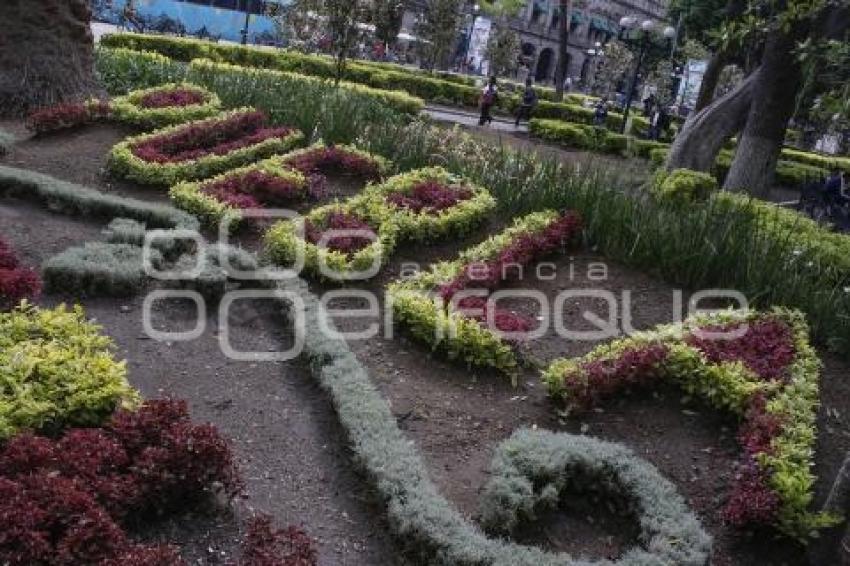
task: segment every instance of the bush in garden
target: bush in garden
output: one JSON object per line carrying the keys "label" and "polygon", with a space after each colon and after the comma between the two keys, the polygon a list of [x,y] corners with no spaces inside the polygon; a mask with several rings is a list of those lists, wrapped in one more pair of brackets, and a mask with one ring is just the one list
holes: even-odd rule
{"label": "bush in garden", "polygon": [[111,116],[111,107],[109,101],[92,100],[86,102],[61,104],[36,110],[28,115],[26,121],[26,128],[37,134],[42,134],[81,126]]}
{"label": "bush in garden", "polygon": [[13,565],[46,564],[136,564],[148,566],[183,563],[172,547],[136,545],[130,541],[121,525],[146,516],[186,508],[218,492],[232,498],[242,489],[229,446],[212,425],[191,423],[185,401],[161,400],[147,402],[135,410],[118,410],[102,428],[70,429],[57,439],[22,433],[10,438],[0,449],[0,562]]}
{"label": "bush in garden", "polygon": [[[265,252],[273,262],[285,266],[292,266],[299,256],[304,257],[304,269],[313,275],[329,279],[342,280],[353,278],[363,278],[376,275],[372,271],[384,264],[396,245],[398,229],[395,223],[386,219],[381,223],[369,219],[355,211],[349,201],[315,208],[305,216],[303,222],[285,220],[275,223],[264,235]],[[328,230],[356,230],[357,233],[333,235],[322,245],[317,245]],[[368,244],[364,241],[369,233],[375,236]]]}
{"label": "bush in garden", "polygon": [[[411,278],[392,283],[388,288],[396,321],[408,328],[413,336],[444,352],[452,359],[460,359],[471,365],[493,367],[511,374],[518,365],[514,345],[502,337],[501,332],[526,332],[532,328],[533,322],[515,314],[487,303],[487,294],[469,296],[453,303],[455,296],[462,291],[474,289],[495,290],[517,272],[515,265],[524,266],[573,242],[581,231],[581,221],[576,214],[569,212],[561,215],[552,211],[543,211],[517,219],[510,228],[461,253],[458,260],[434,264],[429,271],[420,273]],[[488,314],[496,327],[489,327]]]}
{"label": "bush in garden", "polygon": [[646,159],[650,159],[650,152],[655,149],[669,150],[669,144],[663,142],[651,140],[646,140],[630,137],[628,143],[628,149],[631,154],[637,157],[641,157]]}
{"label": "bush in garden", "polygon": [[574,124],[552,120],[546,120],[535,118],[529,122],[529,129],[532,135],[536,136],[544,140],[554,142],[572,147],[583,149],[588,149],[592,147],[592,140],[586,128],[578,124]]}
{"label": "bush in garden", "polygon": [[327,174],[332,173],[358,176],[366,180],[377,181],[384,177],[388,172],[391,165],[388,160],[380,156],[368,153],[350,145],[327,145],[320,142],[309,147],[292,151],[278,158],[282,164],[288,166],[306,175],[316,173]]}
{"label": "bush in garden", "polygon": [[352,208],[378,224],[390,219],[398,226],[400,238],[416,241],[431,241],[452,235],[458,236],[470,233],[496,206],[495,200],[485,188],[474,185],[438,166],[416,170],[394,176],[380,184],[368,186],[361,196],[352,199]]}
{"label": "bush in garden", "polygon": [[95,67],[100,83],[110,95],[115,96],[124,95],[133,90],[153,87],[168,83],[182,82],[185,78],[186,72],[186,67],[185,63],[178,62],[157,53],[120,48],[105,48],[103,42],[99,42],[95,48]]}
{"label": "bush in garden", "polygon": [[41,281],[35,271],[21,265],[17,256],[8,243],[0,237],[0,311],[7,311],[17,305],[24,299],[34,299],[41,293]]}
{"label": "bush in garden", "polygon": [[706,201],[711,194],[719,189],[716,179],[711,174],[685,169],[676,169],[660,177],[652,187],[654,195],[659,199],[680,205],[684,205],[698,201]]}
{"label": "bush in garden", "polygon": [[[137,293],[148,282],[144,267],[143,248],[136,245],[116,243],[88,242],[82,246],[72,247],[49,259],[43,264],[43,273],[45,288],[48,292],[72,292],[90,295],[128,296]],[[152,247],[149,251],[149,263],[156,268],[162,260],[161,252]]]}
{"label": "bush in garden", "polygon": [[204,120],[189,122],[125,140],[113,148],[110,157],[110,168],[117,174],[144,184],[172,185],[180,181],[191,180],[210,176],[273,154],[289,150],[303,139],[301,133],[286,127],[270,127],[264,114],[250,109],[239,109]]}
{"label": "bush in garden", "polygon": [[169,195],[175,205],[199,218],[203,224],[210,226],[218,226],[225,220],[234,232],[242,221],[241,208],[258,208],[265,205],[284,206],[306,199],[310,194],[310,181],[304,175],[281,164],[281,157],[275,156],[244,167],[236,168],[206,180],[180,183],[170,188]]}
{"label": "bush in garden", "polygon": [[188,83],[171,83],[151,88],[133,91],[123,97],[116,98],[112,103],[114,119],[146,128],[157,128],[210,117],[220,112],[222,104],[215,94],[199,86]]}
{"label": "bush in garden", "polygon": [[43,309],[24,303],[13,311],[0,314],[0,381],[9,385],[0,398],[0,439],[5,439],[19,429],[54,430],[67,425],[98,425],[118,407],[133,404],[137,396],[127,383],[125,363],[113,359],[111,339],[100,334],[100,327],[88,322],[81,307],[69,310],[62,306],[52,309]]}
{"label": "bush in garden", "polygon": [[772,525],[788,535],[802,540],[814,535],[817,529],[834,523],[835,517],[809,512],[815,479],[811,471],[818,401],[818,382],[820,362],[808,341],[808,329],[801,312],[775,309],[769,312],[733,311],[692,317],[682,325],[669,325],[603,345],[582,358],[555,360],[542,375],[551,395],[565,402],[570,410],[590,407],[626,388],[651,385],[661,380],[672,380],[690,394],[699,395],[716,407],[728,410],[743,419],[738,439],[742,449],[740,470],[723,514],[726,520],[737,525],[751,524]]}
{"label": "bush in garden", "polygon": [[172,268],[172,271],[191,275],[179,278],[179,287],[195,290],[207,300],[213,302],[217,301],[233,286],[239,286],[235,283],[231,283],[233,270],[246,272],[258,270],[259,266],[254,255],[238,247],[218,243],[211,245],[205,246],[200,256],[188,254],[181,256]]}

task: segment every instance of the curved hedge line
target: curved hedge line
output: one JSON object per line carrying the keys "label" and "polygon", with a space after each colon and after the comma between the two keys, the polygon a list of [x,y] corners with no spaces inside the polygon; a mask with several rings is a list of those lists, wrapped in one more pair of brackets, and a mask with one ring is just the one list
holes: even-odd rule
{"label": "curved hedge line", "polygon": [[[371,381],[368,374],[342,338],[330,336],[321,329],[336,327],[316,297],[301,278],[279,281],[276,288],[298,299],[298,309],[304,314],[304,344],[311,371],[330,397],[359,462],[376,487],[386,506],[390,525],[401,541],[416,543],[424,563],[451,566],[645,566],[649,564],[676,564],[680,566],[704,566],[709,554],[708,541],[695,527],[692,514],[682,514],[675,523],[681,526],[680,540],[696,543],[690,548],[681,548],[671,541],[644,549],[634,549],[618,560],[586,560],[486,536],[479,527],[467,520],[439,493],[414,445],[402,432],[389,406]],[[671,560],[674,556],[684,561]]]}
{"label": "curved hedge line", "polygon": [[[380,184],[368,186],[362,194],[351,201],[353,208],[375,222],[391,221],[397,225],[399,239],[415,241],[431,241],[451,236],[459,237],[469,233],[495,209],[496,201],[485,188],[472,184],[440,167],[430,167],[416,170],[394,176]],[[452,206],[436,212],[428,211],[416,212],[389,202],[388,197],[395,194],[408,195],[415,186],[427,183],[437,183],[448,190],[469,191],[469,199],[461,200]]]}
{"label": "curved hedge line", "polygon": [[0,313],[0,380],[5,384],[0,399],[0,442],[21,429],[54,430],[71,425],[87,426],[99,424],[117,408],[133,406],[137,400],[137,395],[127,382],[125,363],[116,361],[112,354],[112,340],[100,334],[100,327],[88,322],[81,306],[69,311],[63,304],[55,309],[41,309],[25,302],[9,313]]}
{"label": "curved hedge line", "polygon": [[[198,136],[197,132],[201,130],[219,131],[222,124],[248,118],[254,111],[248,107],[226,112],[212,118],[181,124],[138,136],[128,138],[113,147],[110,154],[109,167],[114,173],[142,184],[159,185],[172,185],[180,181],[208,177],[235,167],[278,153],[288,151],[303,140],[303,135],[296,130],[290,130],[283,133],[227,152],[223,154],[208,152],[200,157],[163,162],[149,161],[141,158],[134,153],[135,148],[143,144],[158,142],[167,143],[169,138]],[[243,138],[233,138],[236,142]]]}
{"label": "curved hedge line", "polygon": [[775,309],[766,313],[747,311],[727,311],[720,314],[693,316],[682,324],[666,325],[600,346],[582,358],[555,360],[542,374],[551,396],[562,400],[571,408],[588,408],[628,387],[651,385],[661,380],[673,381],[689,394],[698,395],[717,408],[729,410],[743,421],[738,437],[743,450],[740,472],[724,512],[726,520],[736,525],[771,524],[788,535],[802,540],[815,535],[817,529],[835,523],[834,518],[807,510],[813,499],[814,476],[811,471],[816,431],[820,361],[809,343],[808,329],[803,315],[796,311]]}
{"label": "curved hedge line", "polygon": [[[221,112],[221,102],[215,94],[199,86],[188,83],[168,83],[162,85],[133,91],[125,96],[115,98],[111,101],[112,117],[119,121],[125,122],[145,128],[159,128],[210,117]],[[143,101],[148,97],[175,91],[190,91],[203,98],[203,102],[184,105],[156,107],[145,107]]]}
{"label": "curved hedge line", "polygon": [[622,155],[628,150],[630,137],[609,131],[604,128],[575,123],[564,122],[559,120],[550,120],[534,118],[529,122],[529,130],[531,134],[541,139],[569,147]]}

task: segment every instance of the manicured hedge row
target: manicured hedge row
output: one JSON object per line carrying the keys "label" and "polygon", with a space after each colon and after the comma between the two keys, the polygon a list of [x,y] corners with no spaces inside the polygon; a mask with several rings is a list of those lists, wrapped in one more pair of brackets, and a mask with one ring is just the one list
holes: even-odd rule
{"label": "manicured hedge row", "polygon": [[439,240],[449,236],[460,237],[469,233],[495,209],[496,201],[485,188],[472,184],[440,167],[429,167],[397,175],[380,184],[368,186],[361,196],[352,200],[352,207],[376,223],[391,221],[397,225],[399,239],[420,242]]}
{"label": "manicured hedge row", "polygon": [[[464,517],[440,493],[430,478],[425,464],[411,441],[400,430],[395,416],[344,339],[330,335],[321,329],[336,327],[325,309],[300,278],[278,281],[276,289],[293,296],[286,303],[298,303],[298,309],[304,316],[304,343],[310,369],[321,386],[328,394],[359,462],[372,481],[386,506],[389,524],[399,539],[414,545],[423,563],[450,566],[588,566],[588,560],[515,543],[506,538],[487,537],[477,525]],[[620,558],[609,563],[613,566],[645,566],[649,564],[675,564],[679,566],[704,566],[710,554],[710,542],[691,513],[681,512],[680,499],[664,484],[658,484],[664,495],[655,508],[661,515],[655,516],[663,521],[650,527],[657,532],[647,547],[637,546],[626,551]],[[513,442],[520,452],[538,453],[534,443]]]}
{"label": "manicured hedge row", "polygon": [[[595,494],[600,489],[625,504],[620,513],[635,517],[641,531],[637,538],[653,552],[631,549],[622,560],[647,560],[646,564],[692,564],[705,559],[711,548],[711,540],[676,489],[655,467],[624,446],[586,436],[527,429],[516,431],[498,446],[491,467],[491,476],[481,496],[481,522],[491,530],[500,533],[510,533],[522,522],[534,520],[544,512],[557,509],[564,499],[577,490],[592,488]],[[669,562],[660,559],[662,554]]]}
{"label": "manicured hedge row", "polygon": [[[147,281],[143,261],[143,248],[134,244],[117,243],[87,242],[82,246],[72,247],[47,260],[42,267],[45,288],[48,292],[65,293],[70,292],[83,295],[98,296],[130,296],[140,291]],[[161,254],[155,248],[149,250],[151,266],[158,267],[162,260]]]}
{"label": "manicured hedge row", "polygon": [[613,133],[603,128],[574,123],[563,122],[558,120],[548,120],[533,118],[529,124],[529,131],[535,136],[545,140],[569,147],[622,155],[626,152],[629,146],[629,136]]}
{"label": "manicured hedge row", "polygon": [[350,201],[332,204],[313,209],[301,220],[284,220],[275,224],[265,233],[264,240],[266,253],[272,262],[288,267],[295,265],[298,259],[303,258],[303,267],[306,272],[318,278],[340,281],[373,277],[395,249],[398,231],[395,223],[384,219],[380,222],[368,219],[354,210]]}
{"label": "manicured hedge row", "polygon": [[[325,78],[335,78],[336,70],[333,60],[327,57],[288,51],[212,43],[200,40],[141,34],[122,33],[104,37],[101,42],[104,46],[129,48],[142,51],[152,51],[179,61],[188,62],[197,59],[204,59],[236,65],[269,69]],[[346,68],[345,80],[379,89],[401,90],[414,96],[429,99],[440,97],[468,105],[478,104],[479,88],[415,73],[388,68],[381,69],[352,61]]]}
{"label": "manicured hedge row", "polygon": [[294,202],[308,198],[308,181],[304,175],[281,164],[279,158],[275,156],[244,167],[229,170],[219,175],[202,181],[183,182],[170,187],[169,196],[177,207],[194,215],[207,227],[216,227],[226,220],[232,231],[236,230],[242,221],[241,208],[258,208],[269,202],[280,203],[284,200]]}
{"label": "manicured hedge row", "polygon": [[45,204],[55,211],[96,218],[112,219],[118,217],[131,218],[145,223],[152,228],[197,230],[199,225],[197,220],[190,215],[173,207],[109,194],[27,170],[8,167],[0,165],[0,195],[7,195],[30,199]]}
{"label": "manicured hedge row", "polygon": [[542,211],[516,219],[510,228],[461,253],[458,260],[433,264],[429,271],[421,272],[410,278],[391,283],[388,287],[388,296],[391,302],[396,322],[406,327],[414,337],[445,353],[451,359],[458,359],[470,365],[495,368],[510,374],[516,370],[518,362],[512,343],[501,336],[504,331],[522,335],[534,325],[523,318],[487,303],[487,293],[461,298],[460,293],[469,289],[494,290],[516,271],[505,265],[524,264],[561,248],[576,238],[580,229],[580,220],[570,212],[562,216],[553,211]]}
{"label": "manicured hedge row", "polygon": [[830,170],[837,168],[850,173],[850,157],[840,156],[832,156],[802,151],[786,147],[782,149],[781,156],[787,161],[800,163],[826,170]]}
{"label": "manicured hedge row", "polygon": [[690,317],[684,324],[664,326],[601,346],[582,358],[555,360],[542,375],[551,395],[565,402],[570,408],[588,408],[628,387],[652,385],[662,380],[674,381],[688,393],[700,396],[717,408],[729,410],[744,421],[738,438],[743,450],[739,473],[724,512],[725,519],[737,525],[773,525],[786,534],[803,540],[816,535],[816,529],[833,524],[836,518],[809,512],[815,479],[811,471],[815,440],[820,362],[808,339],[808,328],[801,312],[776,309],[763,314],[751,311],[730,311],[720,314]]}
{"label": "manicured hedge row", "polygon": [[110,102],[93,99],[85,102],[59,104],[54,106],[37,109],[28,115],[26,119],[26,128],[38,135],[80,127],[110,117],[112,110]]}
{"label": "manicured hedge row", "polygon": [[127,384],[125,363],[114,360],[111,339],[100,334],[100,327],[88,322],[80,306],[70,311],[63,306],[52,309],[40,309],[27,302],[8,313],[0,313],[0,380],[5,384],[0,406],[0,440],[4,440],[20,429],[54,430],[71,425],[98,425],[117,408],[133,406],[137,399],[136,392]]}
{"label": "manicured hedge row", "polygon": [[216,95],[201,87],[187,83],[169,83],[149,88],[132,91],[126,96],[115,98],[111,103],[113,119],[149,129],[158,128],[211,117],[221,112],[221,103]]}
{"label": "manicured hedge row", "polygon": [[[776,167],[775,180],[780,185],[795,188],[800,187],[806,183],[824,178],[828,174],[827,170],[812,166],[783,160],[779,160]],[[722,184],[731,166],[734,155],[732,151],[723,149],[717,156],[712,172],[720,184]],[[649,149],[649,157],[654,166],[660,166],[664,164],[669,150],[669,146]]]}
{"label": "manicured hedge row", "polygon": [[209,119],[185,123],[129,138],[112,148],[108,167],[116,174],[143,184],[170,186],[180,181],[208,177],[235,167],[275,154],[287,151],[302,141],[303,135],[296,130],[284,127],[269,128],[264,115],[249,108],[244,108],[226,112]]}
{"label": "manicured hedge row", "polygon": [[378,181],[387,175],[391,169],[391,163],[384,157],[361,150],[351,145],[341,144],[328,145],[320,141],[308,147],[294,150],[277,158],[281,164],[300,172],[305,175],[316,174],[337,174],[355,176],[367,181]]}

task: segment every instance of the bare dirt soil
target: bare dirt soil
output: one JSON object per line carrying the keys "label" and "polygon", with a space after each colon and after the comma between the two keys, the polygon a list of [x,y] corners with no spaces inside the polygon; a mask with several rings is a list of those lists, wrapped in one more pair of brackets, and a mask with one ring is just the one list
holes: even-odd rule
{"label": "bare dirt soil", "polygon": [[[365,480],[353,470],[351,454],[330,403],[299,362],[257,363],[228,360],[219,349],[220,322],[216,312],[208,312],[206,331],[192,342],[154,342],[142,332],[142,296],[128,299],[82,298],[81,303],[115,340],[119,356],[127,358],[131,382],[147,397],[172,396],[187,398],[196,420],[213,422],[232,440],[247,484],[246,496],[235,503],[233,513],[209,516],[191,513],[152,527],[141,536],[177,542],[194,564],[219,564],[234,553],[242,520],[254,511],[271,512],[278,524],[300,523],[318,539],[322,565],[390,565],[403,563],[398,546],[390,539],[382,508]],[[564,417],[546,395],[535,368],[525,369],[515,389],[504,375],[452,363],[409,340],[402,329],[396,329],[392,340],[383,336],[390,329],[382,325],[380,337],[350,343],[391,405],[400,425],[417,444],[439,488],[466,515],[474,518],[494,446],[522,425],[585,434],[624,443],[657,466],[679,488],[715,538],[714,565],[803,565],[803,548],[772,533],[737,533],[717,519],[734,471],[736,422],[670,388],[636,392],[581,415]],[[674,320],[672,286],[584,251],[553,258],[556,276],[550,280],[527,278],[524,282],[550,299],[564,289],[597,287],[613,292],[622,324],[623,291],[632,291],[633,326],[639,329]],[[31,168],[106,191],[157,201],[164,193],[117,183],[102,174],[107,150],[127,132],[104,124],[43,139],[22,141],[0,163]],[[616,557],[634,541],[634,525],[607,508],[606,502],[570,495],[561,510],[523,528],[517,540],[593,557]],[[101,224],[60,216],[19,200],[1,199],[0,231],[21,253],[24,262],[35,266],[67,246],[98,238]],[[850,387],[846,379],[848,364],[825,353],[816,461],[817,499],[820,503],[850,444]],[[260,301],[237,302],[231,320],[239,349],[262,351],[286,346],[292,338],[274,305]],[[457,252],[501,229],[503,223],[493,219],[470,236],[453,242],[402,246],[374,282],[350,287],[375,291],[383,301],[383,288],[413,262],[423,266],[437,260],[454,258]],[[539,366],[557,357],[586,354],[597,342],[567,342],[549,334],[527,346],[528,357]],[[178,302],[155,303],[152,318],[158,329],[185,330],[195,325],[195,308]],[[583,311],[605,312],[599,302],[577,301],[558,314],[569,328],[586,329]],[[603,261],[609,269],[604,281],[590,281],[588,266]],[[534,317],[541,313],[522,300],[508,306]],[[342,329],[360,329],[373,320],[338,320]],[[44,305],[79,299],[71,296],[45,296]],[[341,195],[355,190],[348,180],[337,185]],[[322,292],[328,287],[313,283],[313,291]]]}

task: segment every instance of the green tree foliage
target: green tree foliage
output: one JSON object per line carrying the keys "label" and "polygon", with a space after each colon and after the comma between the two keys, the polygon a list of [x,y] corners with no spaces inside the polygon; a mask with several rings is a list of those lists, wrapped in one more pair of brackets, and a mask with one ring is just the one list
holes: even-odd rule
{"label": "green tree foliage", "polygon": [[375,27],[375,36],[382,42],[386,44],[394,43],[401,28],[404,9],[404,3],[400,0],[372,0],[369,10],[370,20]]}
{"label": "green tree foliage", "polygon": [[459,0],[425,0],[422,18],[417,22],[414,33],[425,41],[419,43],[420,54],[428,69],[443,65],[454,47],[460,22],[459,9]]}
{"label": "green tree foliage", "polygon": [[517,68],[520,51],[520,40],[518,34],[506,26],[500,26],[491,33],[487,47],[486,56],[490,64],[490,74],[498,76],[503,76],[513,72]]}
{"label": "green tree foliage", "polygon": [[617,40],[610,40],[605,47],[605,56],[600,62],[594,76],[594,90],[604,95],[611,95],[615,90],[619,81],[622,79],[632,66],[634,57],[631,51],[621,42]]}

